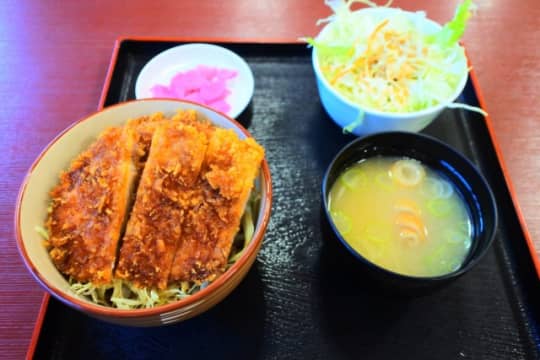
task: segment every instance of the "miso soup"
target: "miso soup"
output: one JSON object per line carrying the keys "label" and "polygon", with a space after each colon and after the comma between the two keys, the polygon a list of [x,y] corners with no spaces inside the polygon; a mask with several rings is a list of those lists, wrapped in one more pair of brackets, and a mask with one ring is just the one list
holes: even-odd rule
{"label": "miso soup", "polygon": [[346,242],[364,257],[382,267],[398,273],[414,276],[436,276],[452,272],[461,266],[470,249],[472,230],[470,216],[466,205],[452,183],[441,174],[414,159],[381,156],[377,156],[355,164],[341,174],[331,188],[328,201],[329,211],[335,225]]}

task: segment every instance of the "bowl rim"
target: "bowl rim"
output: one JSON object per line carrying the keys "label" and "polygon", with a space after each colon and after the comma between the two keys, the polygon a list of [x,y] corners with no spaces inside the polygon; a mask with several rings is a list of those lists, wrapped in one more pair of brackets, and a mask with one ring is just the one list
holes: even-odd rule
{"label": "bowl rim", "polygon": [[251,257],[255,256],[261,244],[270,219],[272,203],[272,186],[269,166],[265,155],[261,164],[260,175],[264,180],[262,191],[266,192],[266,200],[260,211],[262,215],[260,226],[256,227],[252,239],[237,261],[214,281],[207,286],[191,296],[166,304],[150,308],[136,309],[120,309],[87,302],[57,288],[44,276],[39,272],[37,267],[31,260],[24,245],[21,227],[21,205],[25,195],[28,182],[32,173],[41,160],[56,142],[68,133],[72,128],[86,121],[90,121],[96,116],[113,108],[128,106],[133,103],[152,102],[161,102],[165,101],[202,107],[225,118],[247,137],[253,137],[246,128],[234,119],[205,105],[185,100],[160,98],[130,100],[112,105],[96,111],[72,123],[63,130],[52,140],[48,143],[31,165],[22,181],[16,201],[14,222],[16,242],[19,252],[27,269],[36,280],[46,291],[65,304],[88,313],[103,317],[126,318],[138,318],[154,316],[180,309],[206,299],[216,293],[248,263]]}
{"label": "bowl rim", "polygon": [[[463,91],[467,83],[469,76],[469,61],[464,50],[464,56],[467,67],[455,90],[450,97],[443,102],[424,109],[411,112],[397,112],[383,111],[362,105],[349,100],[334,88],[325,77],[320,68],[316,48],[312,47],[312,65],[317,78],[324,86],[330,92],[345,104],[360,111],[378,116],[399,119],[414,118],[438,112],[444,110],[447,106],[455,101]],[[398,8],[384,7],[371,7],[369,8],[364,8],[353,11],[353,13],[357,14],[374,12],[403,13],[407,16],[415,16],[420,12],[409,11]],[[442,25],[424,16],[423,20],[427,23],[435,26],[441,29]],[[332,25],[331,21],[322,28],[317,36],[318,37]],[[465,50],[463,46],[459,43],[456,45]]]}
{"label": "bowl rim", "polygon": [[[467,272],[475,266],[484,256],[491,246],[496,235],[498,223],[498,213],[497,206],[493,192],[486,179],[471,161],[451,146],[436,138],[426,134],[401,131],[385,131],[357,138],[345,145],[334,157],[326,169],[323,179],[321,189],[322,201],[325,215],[332,230],[335,235],[339,240],[356,259],[376,270],[391,276],[413,281],[417,281],[430,282],[434,283],[456,278]],[[344,238],[338,230],[331,217],[328,208],[328,198],[325,191],[329,188],[328,179],[337,161],[345,152],[361,143],[372,141],[375,137],[402,136],[420,139],[426,141],[453,153],[467,166],[471,169],[478,178],[489,199],[489,209],[493,211],[493,225],[486,233],[490,233],[488,241],[485,247],[479,252],[477,256],[466,263],[456,270],[442,275],[432,276],[418,276],[405,274],[393,271],[379,265],[363,256],[360,252],[354,249]],[[408,141],[403,141],[404,147],[412,149]]]}

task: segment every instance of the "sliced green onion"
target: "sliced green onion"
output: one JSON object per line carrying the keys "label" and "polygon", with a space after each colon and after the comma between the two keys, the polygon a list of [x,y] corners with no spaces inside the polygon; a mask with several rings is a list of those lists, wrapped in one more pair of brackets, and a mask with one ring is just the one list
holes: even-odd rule
{"label": "sliced green onion", "polygon": [[346,215],[341,212],[331,212],[331,218],[341,235],[345,235],[347,234],[351,231],[352,227],[352,222],[350,218]]}
{"label": "sliced green onion", "polygon": [[453,207],[450,202],[445,199],[437,198],[436,199],[432,199],[428,201],[426,206],[429,213],[437,217],[442,217],[446,215],[452,211]]}
{"label": "sliced green onion", "polygon": [[366,174],[361,169],[357,168],[353,168],[345,171],[340,179],[346,187],[350,190],[355,191],[362,187],[366,185]]}

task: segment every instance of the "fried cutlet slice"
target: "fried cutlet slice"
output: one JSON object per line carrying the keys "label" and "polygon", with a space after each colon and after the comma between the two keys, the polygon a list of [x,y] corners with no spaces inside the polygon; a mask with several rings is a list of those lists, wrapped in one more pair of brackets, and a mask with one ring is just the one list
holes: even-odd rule
{"label": "fried cutlet slice", "polygon": [[209,139],[213,132],[216,127],[205,118],[198,118],[196,110],[179,110],[171,119],[172,122],[178,122],[195,127],[198,130],[204,133]]}
{"label": "fried cutlet slice", "polygon": [[187,281],[210,281],[225,270],[234,238],[239,229],[241,217],[243,213],[250,193],[264,157],[264,149],[252,139],[240,140],[232,130],[216,128],[211,135],[202,171],[198,184],[198,196],[192,196],[195,205],[185,214],[182,229],[182,239],[177,248],[169,279],[170,282]]}
{"label": "fried cutlet slice", "polygon": [[185,209],[191,205],[193,191],[198,179],[207,148],[208,140],[204,134],[191,126],[174,122],[165,122],[155,129],[148,159],[145,165],[137,191],[136,199],[123,238],[116,273],[117,277],[131,282],[139,288],[166,288],[171,266],[177,245],[182,233],[181,225]]}
{"label": "fried cutlet slice", "polygon": [[50,255],[59,271],[79,282],[90,282],[96,285],[111,283],[118,242],[126,219],[135,173],[131,155],[134,144],[134,134],[131,130],[114,127],[106,129],[90,147],[73,160],[68,170],[60,175],[59,184],[51,191],[52,205],[47,224],[50,237],[48,242]]}
{"label": "fried cutlet slice", "polygon": [[156,128],[165,121],[168,121],[161,112],[150,115],[128,120],[126,124],[126,128],[132,128],[135,134],[135,138],[134,157],[137,168],[141,173],[147,158],[151,144],[152,138]]}
{"label": "fried cutlet slice", "polygon": [[137,167],[141,173],[149,153],[153,135],[158,126],[159,126],[164,122],[179,122],[184,124],[193,126],[199,130],[204,132],[208,136],[214,127],[207,121],[198,121],[196,110],[180,110],[171,118],[166,118],[163,113],[159,112],[150,115],[128,120],[126,127],[132,127],[136,134],[135,149],[135,156]]}

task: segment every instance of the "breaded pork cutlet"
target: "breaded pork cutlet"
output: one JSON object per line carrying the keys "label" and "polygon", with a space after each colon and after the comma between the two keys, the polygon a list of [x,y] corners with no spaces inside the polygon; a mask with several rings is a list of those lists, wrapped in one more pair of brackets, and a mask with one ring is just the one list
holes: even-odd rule
{"label": "breaded pork cutlet", "polygon": [[195,110],[186,110],[184,111],[178,111],[171,119],[171,121],[181,123],[195,127],[199,131],[203,132],[209,139],[216,127],[206,119],[203,118],[199,119]]}
{"label": "breaded pork cutlet", "polygon": [[131,155],[134,144],[134,133],[127,129],[117,128],[107,128],[89,148],[72,161],[69,169],[60,175],[59,184],[51,191],[52,203],[51,210],[47,222],[49,237],[48,245],[51,258],[58,269],[64,274],[80,282],[91,282],[97,285],[111,283],[118,241],[126,218],[135,173]]}
{"label": "breaded pork cutlet", "polygon": [[235,235],[239,229],[241,217],[243,213],[250,193],[264,156],[264,149],[252,139],[240,140],[232,130],[216,128],[211,135],[202,170],[198,183],[198,196],[193,196],[195,206],[185,213],[182,228],[182,240],[178,245],[169,278],[170,282],[187,281],[210,281],[225,270]]}
{"label": "breaded pork cutlet", "polygon": [[202,122],[198,121],[196,111],[192,110],[179,110],[171,119],[167,118],[160,112],[150,115],[128,120],[126,127],[131,127],[136,134],[135,145],[135,160],[138,169],[142,172],[150,150],[152,138],[156,129],[165,122],[176,122],[196,127],[198,130],[202,130],[208,135],[213,127],[207,122]]}
{"label": "breaded pork cutlet", "polygon": [[156,128],[163,122],[169,120],[164,117],[162,113],[159,112],[151,115],[128,120],[125,126],[132,129],[135,134],[134,161],[138,169],[141,173],[148,156],[151,144],[152,138]]}
{"label": "breaded pork cutlet", "polygon": [[163,122],[154,132],[150,152],[139,184],[135,201],[122,242],[116,273],[117,277],[131,282],[139,288],[166,288],[171,266],[177,245],[182,233],[181,225],[185,209],[191,206],[192,197],[206,152],[208,141],[205,135],[191,126],[175,122]]}

